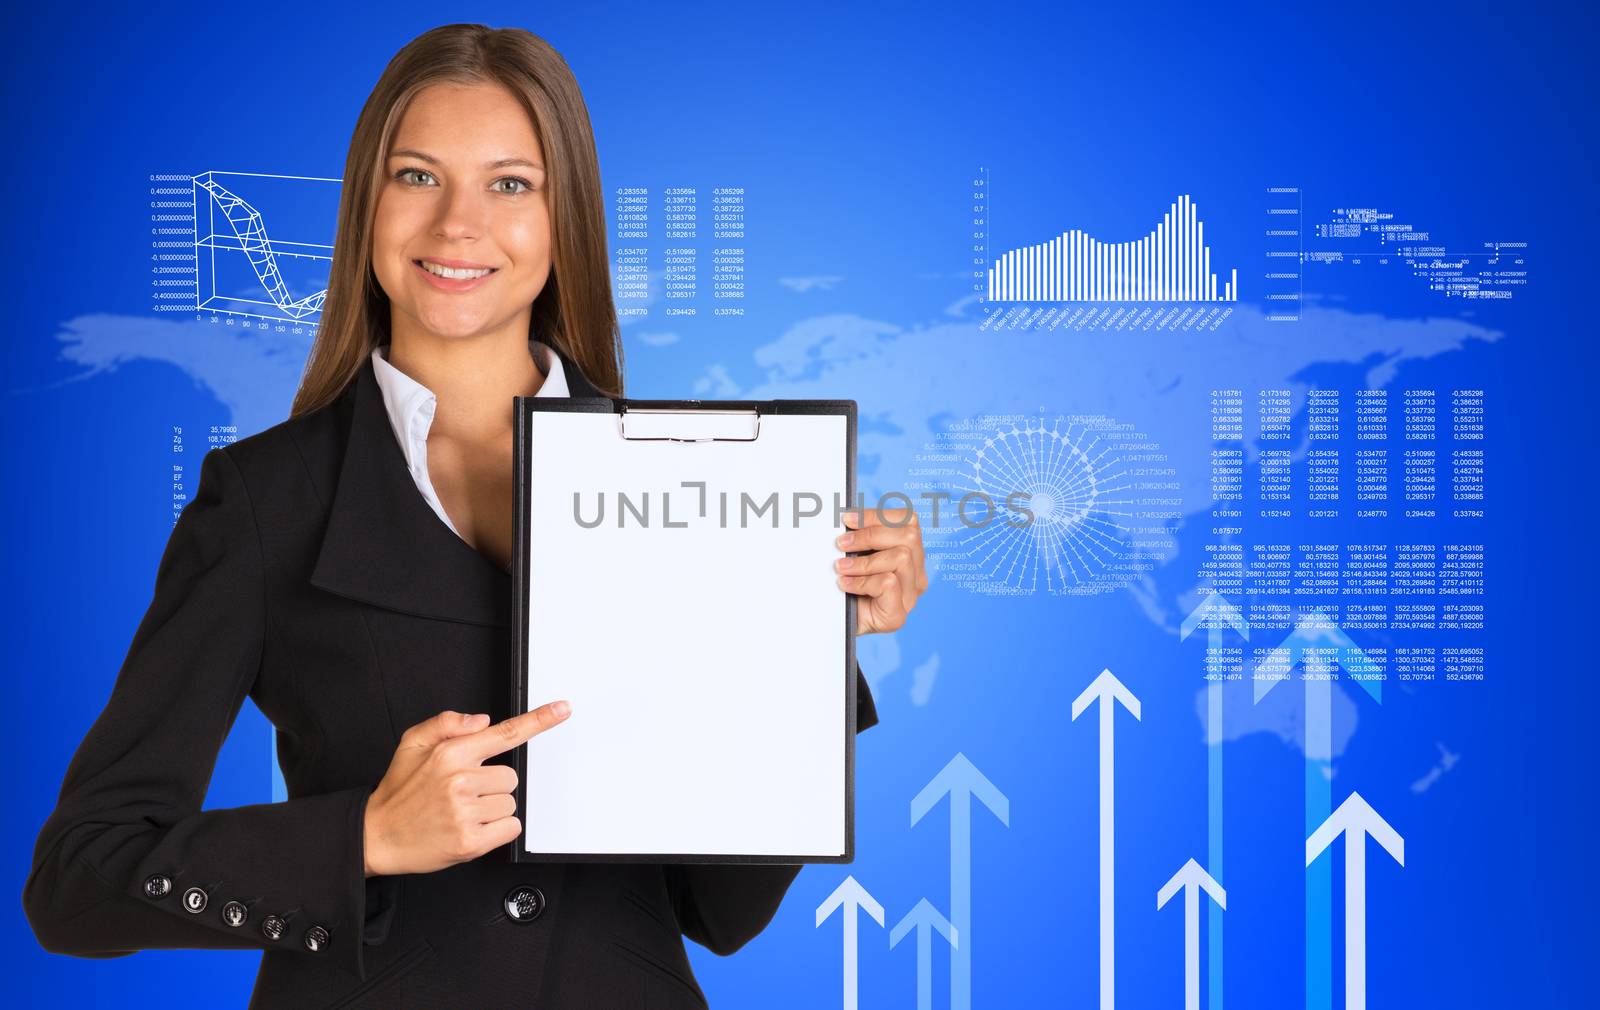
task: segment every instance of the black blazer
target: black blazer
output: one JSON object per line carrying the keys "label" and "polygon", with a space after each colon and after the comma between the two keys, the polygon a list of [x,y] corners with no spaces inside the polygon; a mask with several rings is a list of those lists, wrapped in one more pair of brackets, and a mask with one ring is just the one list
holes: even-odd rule
{"label": "black blazer", "polygon": [[[364,808],[406,728],[445,709],[509,717],[511,577],[440,522],[409,477],[369,361],[336,402],[204,455],[197,494],[182,511],[160,561],[154,592],[104,709],[69,763],[56,808],[41,829],[22,901],[35,935],[46,951],[107,958],[149,948],[256,948],[263,951],[252,1007],[385,1007],[692,1008],[706,1005],[681,942],[684,935],[723,955],[734,952],[765,928],[799,869],[798,865],[512,864],[507,847],[432,874],[364,878]],[[288,801],[201,811],[217,752],[247,695],[273,723]],[[858,668],[858,728],[876,724],[875,706]],[[598,395],[571,361],[561,355],[573,396]]]}

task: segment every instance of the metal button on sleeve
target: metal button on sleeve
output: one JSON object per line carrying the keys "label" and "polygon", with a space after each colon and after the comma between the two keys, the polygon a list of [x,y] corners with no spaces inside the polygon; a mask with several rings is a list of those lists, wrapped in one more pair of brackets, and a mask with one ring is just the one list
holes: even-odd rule
{"label": "metal button on sleeve", "polygon": [[182,899],[183,906],[189,913],[201,913],[208,905],[208,896],[206,891],[198,887],[192,887],[183,892]]}
{"label": "metal button on sleeve", "polygon": [[276,915],[269,915],[261,922],[261,932],[269,941],[276,941],[282,938],[287,929],[287,922],[283,917]]}
{"label": "metal button on sleeve", "polygon": [[244,904],[236,900],[230,900],[221,908],[221,918],[225,925],[232,927],[239,927],[244,925],[248,918],[248,909]]}
{"label": "metal button on sleeve", "polygon": [[332,938],[327,929],[320,925],[313,925],[306,932],[303,939],[303,943],[306,949],[315,953],[324,951]]}
{"label": "metal button on sleeve", "polygon": [[173,883],[170,877],[160,874],[155,874],[148,877],[144,883],[144,892],[147,897],[153,899],[163,898],[171,892]]}
{"label": "metal button on sleeve", "polygon": [[520,923],[531,922],[541,914],[546,904],[545,897],[537,887],[526,885],[519,885],[507,893],[504,900],[504,907],[507,915],[512,921]]}

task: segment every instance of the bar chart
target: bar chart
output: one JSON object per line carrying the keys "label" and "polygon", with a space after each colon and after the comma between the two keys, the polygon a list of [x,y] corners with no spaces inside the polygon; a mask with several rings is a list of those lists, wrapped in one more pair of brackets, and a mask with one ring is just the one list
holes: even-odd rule
{"label": "bar chart", "polygon": [[1181,195],[1151,232],[1132,242],[1104,242],[1076,228],[1042,243],[1013,249],[994,258],[988,265],[986,280],[987,301],[997,302],[1238,302],[1237,268],[1230,268],[1226,279],[1219,277],[1220,267],[1214,269],[1197,206],[1189,195]]}

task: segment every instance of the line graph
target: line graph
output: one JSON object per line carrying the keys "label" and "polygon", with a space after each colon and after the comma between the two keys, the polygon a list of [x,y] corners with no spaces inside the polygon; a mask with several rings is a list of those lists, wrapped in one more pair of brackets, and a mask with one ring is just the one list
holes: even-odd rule
{"label": "line graph", "polygon": [[306,325],[316,322],[326,296],[328,271],[332,256],[331,228],[336,220],[340,179],[210,171],[193,176],[195,311],[220,315],[238,315]]}

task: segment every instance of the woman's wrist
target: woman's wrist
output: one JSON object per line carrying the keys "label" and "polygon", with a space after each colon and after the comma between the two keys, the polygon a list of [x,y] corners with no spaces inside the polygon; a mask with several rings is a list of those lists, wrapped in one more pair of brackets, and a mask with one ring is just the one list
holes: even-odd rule
{"label": "woman's wrist", "polygon": [[369,797],[365,810],[363,820],[363,834],[362,841],[364,876],[368,878],[375,876],[382,875],[374,864],[374,856],[378,845],[379,833],[375,828],[375,811],[373,805],[373,798]]}

